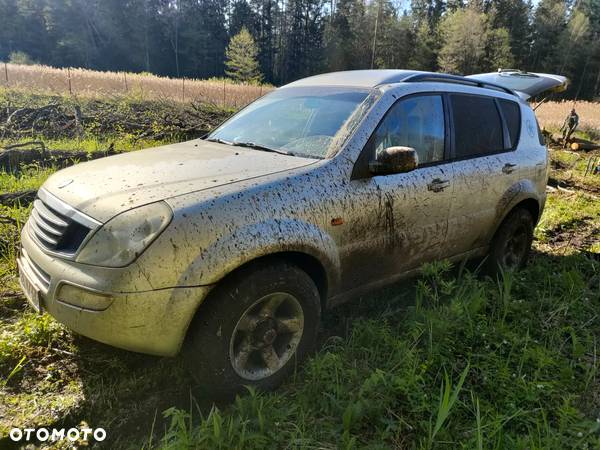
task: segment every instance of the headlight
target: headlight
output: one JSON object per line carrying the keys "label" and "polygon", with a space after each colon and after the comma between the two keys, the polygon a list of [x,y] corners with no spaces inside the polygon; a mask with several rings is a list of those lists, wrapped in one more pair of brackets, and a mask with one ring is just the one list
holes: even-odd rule
{"label": "headlight", "polygon": [[133,262],[168,225],[172,217],[172,210],[165,202],[158,202],[130,210],[116,216],[100,228],[96,232],[83,248],[77,258],[77,262],[108,267],[123,267]]}

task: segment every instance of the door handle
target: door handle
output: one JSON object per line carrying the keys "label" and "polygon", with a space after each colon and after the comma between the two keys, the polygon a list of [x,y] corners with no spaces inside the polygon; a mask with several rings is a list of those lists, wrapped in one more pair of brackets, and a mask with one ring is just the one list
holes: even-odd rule
{"label": "door handle", "polygon": [[443,180],[439,178],[437,178],[433,180],[427,186],[428,190],[435,192],[440,192],[442,191],[450,185],[449,180]]}
{"label": "door handle", "polygon": [[503,173],[508,174],[512,173],[515,170],[516,164],[507,163],[503,166],[502,171]]}

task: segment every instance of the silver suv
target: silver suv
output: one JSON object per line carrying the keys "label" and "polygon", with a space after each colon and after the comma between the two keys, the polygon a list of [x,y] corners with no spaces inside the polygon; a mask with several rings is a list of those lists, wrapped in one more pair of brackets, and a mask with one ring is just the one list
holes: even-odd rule
{"label": "silver suv", "polygon": [[548,165],[547,153],[533,111],[524,100],[543,91],[564,89],[565,77],[509,71],[467,77],[399,70],[372,70],[323,74],[291,83],[255,101],[205,138],[83,163],[56,173],[42,186],[22,235],[22,247],[18,262],[22,289],[35,309],[47,312],[76,332],[119,348],[160,355],[176,355],[182,348],[195,379],[217,391],[232,392],[247,384],[266,389],[275,387],[314,347],[322,311],[345,300],[414,273],[425,262],[441,259],[459,260],[486,255],[491,270],[520,268],[526,262],[534,227],[544,207]]}

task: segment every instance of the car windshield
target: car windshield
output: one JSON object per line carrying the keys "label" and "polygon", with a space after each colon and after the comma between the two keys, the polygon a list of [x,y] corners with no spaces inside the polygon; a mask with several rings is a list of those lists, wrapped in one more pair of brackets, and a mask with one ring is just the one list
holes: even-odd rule
{"label": "car windshield", "polygon": [[353,88],[327,87],[298,87],[277,90],[255,101],[222,125],[207,137],[207,140],[216,141],[231,145],[237,145],[261,150],[315,158],[325,158],[329,148],[335,137],[369,94],[368,90]]}

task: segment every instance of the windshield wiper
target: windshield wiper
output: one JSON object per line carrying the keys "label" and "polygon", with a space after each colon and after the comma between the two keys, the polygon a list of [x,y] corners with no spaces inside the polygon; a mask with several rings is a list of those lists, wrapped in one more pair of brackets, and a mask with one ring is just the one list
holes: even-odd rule
{"label": "windshield wiper", "polygon": [[218,138],[206,138],[205,141],[215,142],[227,145],[236,146],[255,149],[258,150],[270,152],[277,153],[285,155],[294,156],[294,153],[276,149],[259,144],[252,142],[241,142],[233,141],[235,142],[228,141]]}
{"label": "windshield wiper", "polygon": [[228,145],[233,145],[233,143],[219,138],[205,138],[204,140],[211,142],[215,142]]}
{"label": "windshield wiper", "polygon": [[294,156],[294,153],[288,152],[282,150],[276,149],[259,144],[252,142],[233,142],[229,145],[244,147],[264,151],[271,152],[285,155]]}

